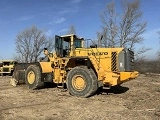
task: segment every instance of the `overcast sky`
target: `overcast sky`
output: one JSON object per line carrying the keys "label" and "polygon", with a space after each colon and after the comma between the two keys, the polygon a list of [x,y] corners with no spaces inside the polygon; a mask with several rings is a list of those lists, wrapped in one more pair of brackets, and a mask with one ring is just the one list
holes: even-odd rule
{"label": "overcast sky", "polygon": [[[37,26],[39,28],[48,30],[47,35],[51,36],[58,35],[62,35],[66,33],[70,25],[74,25],[78,36],[86,38],[96,39],[96,32],[101,30],[101,26],[100,13],[104,10],[106,3],[111,0],[0,0],[0,59],[12,59],[15,52],[15,43],[16,35],[21,31],[33,25]],[[141,11],[143,12],[143,16],[142,20],[147,22],[147,29],[143,36],[146,40],[142,44],[137,46],[137,48],[144,46],[152,48],[152,50],[146,54],[146,58],[154,58],[158,49],[160,49],[160,44],[157,32],[159,30],[160,32],[160,0],[142,0],[141,5]],[[115,0],[118,5],[120,0]]]}

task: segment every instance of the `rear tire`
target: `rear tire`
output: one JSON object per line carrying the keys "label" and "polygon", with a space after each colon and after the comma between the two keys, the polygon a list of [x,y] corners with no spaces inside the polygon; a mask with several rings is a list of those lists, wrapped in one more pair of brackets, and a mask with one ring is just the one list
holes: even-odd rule
{"label": "rear tire", "polygon": [[42,75],[40,67],[36,65],[30,65],[25,72],[25,82],[29,88],[29,89],[33,89],[42,88],[44,87],[44,82],[42,80]]}
{"label": "rear tire", "polygon": [[88,97],[92,95],[97,91],[98,87],[97,81],[97,77],[92,69],[89,69],[85,66],[79,66],[81,67],[76,67],[71,70],[67,75],[67,87],[70,94],[75,96],[82,97]]}

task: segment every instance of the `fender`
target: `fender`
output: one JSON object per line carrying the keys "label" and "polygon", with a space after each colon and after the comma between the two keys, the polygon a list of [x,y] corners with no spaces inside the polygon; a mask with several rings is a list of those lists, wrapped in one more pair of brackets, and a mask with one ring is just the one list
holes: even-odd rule
{"label": "fender", "polygon": [[42,73],[51,73],[53,70],[51,66],[51,62],[39,62],[40,64],[40,68],[41,66]]}

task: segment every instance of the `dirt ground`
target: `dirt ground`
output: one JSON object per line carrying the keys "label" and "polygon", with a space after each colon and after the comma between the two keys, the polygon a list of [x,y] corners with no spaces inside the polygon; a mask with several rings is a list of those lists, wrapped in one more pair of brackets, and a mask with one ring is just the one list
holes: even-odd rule
{"label": "dirt ground", "polygon": [[156,77],[147,77],[144,75],[140,75],[137,79],[127,82],[122,85],[117,92],[115,90],[103,90],[101,94],[97,94],[89,98],[79,98],[70,96],[68,92],[62,92],[62,89],[56,88],[52,88],[51,86],[47,86],[47,88],[38,90],[29,90],[26,85],[22,85],[14,87],[9,84],[10,77],[0,77],[0,120],[160,120],[160,78]]}

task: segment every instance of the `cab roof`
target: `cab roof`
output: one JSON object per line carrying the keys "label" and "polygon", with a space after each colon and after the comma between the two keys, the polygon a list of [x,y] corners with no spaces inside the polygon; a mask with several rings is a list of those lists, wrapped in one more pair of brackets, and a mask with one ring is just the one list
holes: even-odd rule
{"label": "cab roof", "polygon": [[65,35],[60,36],[62,37],[66,37],[77,36],[74,34],[69,34]]}
{"label": "cab roof", "polygon": [[18,62],[15,60],[0,60],[0,63],[5,62]]}
{"label": "cab roof", "polygon": [[74,37],[81,39],[85,39],[82,37],[78,37],[77,35],[73,34],[69,34],[60,36],[61,37],[65,38],[63,37],[67,37],[76,36]]}

